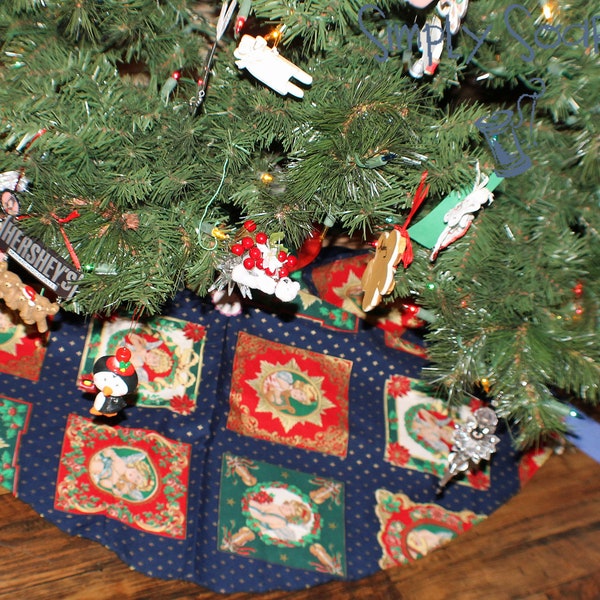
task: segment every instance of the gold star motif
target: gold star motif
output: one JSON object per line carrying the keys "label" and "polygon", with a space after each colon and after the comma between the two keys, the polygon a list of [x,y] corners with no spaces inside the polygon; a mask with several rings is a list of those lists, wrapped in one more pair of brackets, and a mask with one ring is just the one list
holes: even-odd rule
{"label": "gold star motif", "polygon": [[256,407],[257,412],[267,413],[280,422],[283,428],[287,434],[297,423],[311,423],[318,426],[322,426],[322,412],[335,406],[324,394],[322,388],[323,376],[308,376],[300,368],[294,358],[283,364],[273,364],[266,361],[260,361],[260,371],[255,379],[247,382],[257,393],[259,401]]}

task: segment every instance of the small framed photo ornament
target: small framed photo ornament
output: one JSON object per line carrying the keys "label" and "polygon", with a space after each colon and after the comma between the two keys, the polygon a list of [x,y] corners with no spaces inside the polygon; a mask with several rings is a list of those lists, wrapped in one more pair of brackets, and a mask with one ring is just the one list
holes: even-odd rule
{"label": "small framed photo ornament", "polygon": [[0,198],[1,208],[3,213],[9,216],[16,216],[20,214],[20,203],[17,196],[13,191],[9,190],[2,190],[0,193]]}

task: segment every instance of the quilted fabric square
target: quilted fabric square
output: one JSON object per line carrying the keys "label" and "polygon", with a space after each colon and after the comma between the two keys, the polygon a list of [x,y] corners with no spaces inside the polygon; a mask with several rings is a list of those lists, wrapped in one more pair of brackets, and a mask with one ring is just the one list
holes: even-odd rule
{"label": "quilted fabric square", "polygon": [[524,487],[552,455],[555,452],[550,444],[543,445],[526,450],[521,456],[518,465],[518,470],[521,487]]}
{"label": "quilted fabric square", "polygon": [[402,306],[402,300],[389,304],[383,304],[366,313],[362,310],[362,302],[363,292],[361,280],[367,265],[373,254],[360,254],[328,262],[312,269],[312,280],[320,298],[330,304],[341,308],[345,311],[355,315],[371,325],[384,330],[385,342],[387,346],[422,357],[426,357],[425,349],[406,338],[405,334],[407,329],[419,326],[419,320]]}
{"label": "quilted fabric square", "polygon": [[342,577],[346,575],[344,516],[344,484],[331,479],[319,477],[226,453],[223,457],[219,505],[219,550],[236,555],[282,564],[290,567],[320,572]]}
{"label": "quilted fabric square", "polygon": [[342,307],[346,310],[365,319],[365,314],[362,308],[362,300],[363,292],[361,279],[372,254],[361,254],[329,262],[314,268],[312,272],[312,279],[320,297],[333,305]]}
{"label": "quilted fabric square", "polygon": [[294,303],[298,306],[297,315],[321,324],[325,328],[341,331],[357,332],[358,328],[358,319],[356,315],[326,301],[306,291],[301,289]]}
{"label": "quilted fabric square", "polygon": [[395,494],[380,488],[376,493],[376,512],[380,526],[377,538],[383,551],[379,564],[381,568],[385,569],[415,561],[437,548],[446,544],[456,537],[484,519],[485,515],[478,515],[468,510],[453,512],[435,504],[422,504],[413,502],[409,497],[401,493]]}
{"label": "quilted fabric square", "polygon": [[[453,444],[452,440],[456,425],[462,423],[471,412],[483,405],[474,398],[468,406],[461,406],[461,414],[454,414],[449,411],[445,402],[435,396],[431,388],[427,383],[404,376],[394,375],[386,381],[385,392],[386,437],[385,460],[396,466],[432,474],[441,478],[447,465],[447,459]],[[456,482],[481,490],[487,490],[490,486],[490,465],[481,463],[480,468],[471,470],[454,478]]]}
{"label": "quilted fabric square", "polygon": [[119,521],[133,528],[158,535],[181,539],[186,536],[187,496],[191,448],[189,444],[168,439],[151,430],[135,429],[99,424],[80,416],[71,414],[68,419],[60,459],[54,503],[56,509],[77,514],[102,515]]}
{"label": "quilted fabric square", "polygon": [[17,496],[17,491],[19,468],[19,461],[18,461],[21,439],[28,427],[32,405],[25,401],[13,399],[0,395],[0,484]]}
{"label": "quilted fabric square", "polygon": [[24,325],[15,312],[2,305],[0,309],[0,372],[38,382],[43,364],[50,332],[39,333],[35,325],[31,326]]}
{"label": "quilted fabric square", "polygon": [[289,302],[283,303],[266,294],[258,297],[253,303],[269,311],[291,314],[297,317],[309,320],[319,324],[323,327],[337,331],[352,332],[356,333],[358,329],[358,316],[309,292],[305,287],[301,287],[296,298]]}
{"label": "quilted fabric square", "polygon": [[186,416],[195,410],[201,375],[206,332],[204,326],[174,318],[158,316],[132,326],[131,318],[119,317],[106,320],[94,319],[90,325],[80,366],[79,379],[92,372],[94,362],[103,355],[114,354],[117,347],[123,345],[130,349],[132,354],[131,360],[136,369],[139,381],[137,391],[136,406],[151,408],[165,408]]}
{"label": "quilted fabric square", "polygon": [[348,391],[352,362],[335,356],[321,354],[274,342],[240,331],[237,341],[233,367],[230,398],[230,411],[227,423],[229,429],[247,436],[343,457],[346,456],[348,444]]}

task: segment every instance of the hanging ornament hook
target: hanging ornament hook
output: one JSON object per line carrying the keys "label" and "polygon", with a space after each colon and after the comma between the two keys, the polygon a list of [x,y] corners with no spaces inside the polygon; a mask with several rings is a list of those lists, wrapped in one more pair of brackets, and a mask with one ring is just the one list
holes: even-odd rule
{"label": "hanging ornament hook", "polygon": [[204,64],[203,75],[198,81],[198,88],[195,96],[190,99],[190,111],[192,116],[196,116],[204,102],[209,77],[217,46],[228,26],[234,11],[237,5],[237,0],[233,0],[231,3],[223,2],[217,23],[215,39],[208,54]]}

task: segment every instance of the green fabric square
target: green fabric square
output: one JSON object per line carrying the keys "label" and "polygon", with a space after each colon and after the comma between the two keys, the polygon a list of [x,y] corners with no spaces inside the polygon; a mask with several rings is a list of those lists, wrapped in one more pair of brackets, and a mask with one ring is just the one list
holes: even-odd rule
{"label": "green fabric square", "polygon": [[0,396],[0,484],[16,495],[18,475],[18,456],[21,437],[27,430],[31,408],[31,403],[18,400],[10,399],[4,396]]}
{"label": "green fabric square", "polygon": [[292,470],[226,453],[223,458],[219,505],[219,528],[218,547],[222,551],[301,569],[324,572],[343,577],[346,573],[344,511],[344,486],[340,482]]}

